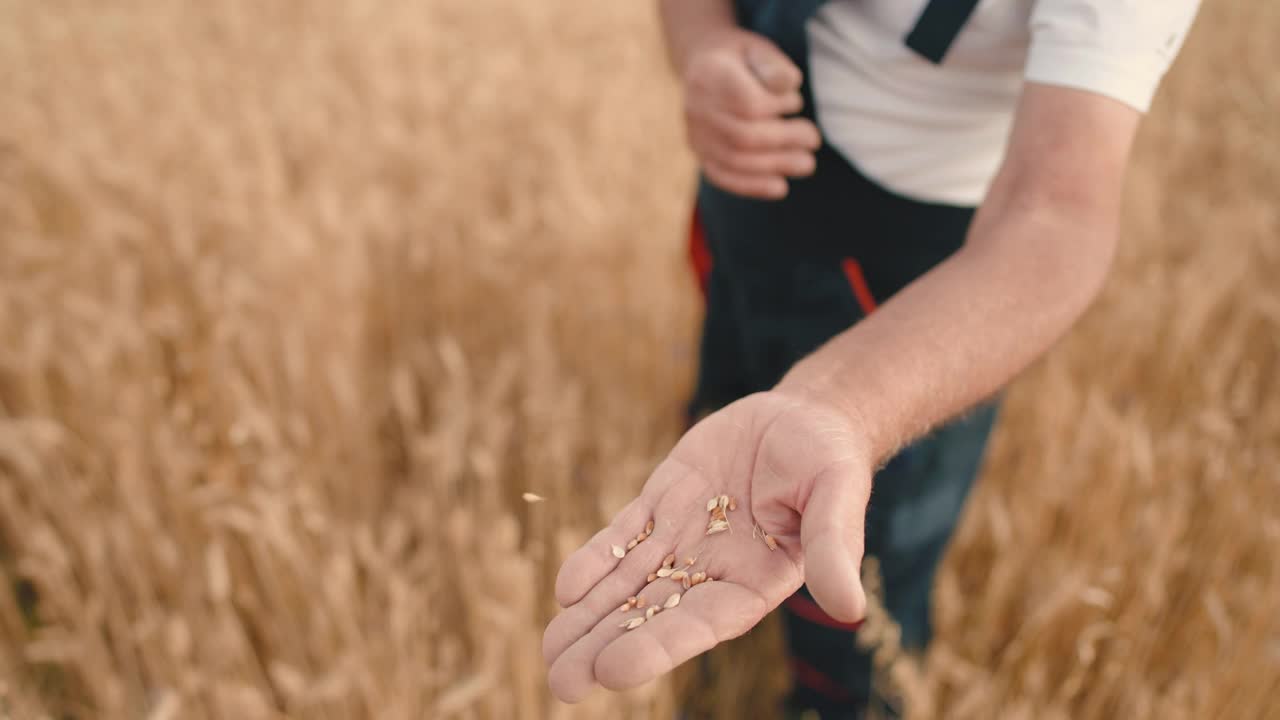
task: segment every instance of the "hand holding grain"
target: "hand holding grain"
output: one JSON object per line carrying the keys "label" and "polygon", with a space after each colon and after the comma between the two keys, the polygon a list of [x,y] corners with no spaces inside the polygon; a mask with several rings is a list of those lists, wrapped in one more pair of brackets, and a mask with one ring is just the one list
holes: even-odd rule
{"label": "hand holding grain", "polygon": [[823,608],[837,620],[860,620],[866,603],[858,576],[863,550],[863,524],[872,475],[863,434],[846,416],[822,402],[774,391],[749,396],[707,417],[688,432],[649,478],[641,493],[601,531],[567,559],[557,577],[556,595],[564,610],[547,626],[543,646],[552,692],[564,702],[580,702],[598,685],[617,690],[639,686],[721,642],[745,633],[805,582]]}

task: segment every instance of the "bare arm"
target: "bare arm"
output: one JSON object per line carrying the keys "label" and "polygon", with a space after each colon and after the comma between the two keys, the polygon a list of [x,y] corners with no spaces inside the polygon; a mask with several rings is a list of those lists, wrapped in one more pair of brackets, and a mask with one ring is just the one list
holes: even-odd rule
{"label": "bare arm", "polygon": [[670,63],[677,73],[683,75],[683,71],[695,49],[712,37],[737,28],[730,0],[659,0],[659,11]]}
{"label": "bare arm", "polygon": [[1061,337],[1097,295],[1114,254],[1124,171],[1140,114],[1117,101],[1082,91],[1029,83],[1021,100],[1005,162],[960,251],[899,293],[865,320],[840,335],[794,367],[777,388],[835,402],[863,428],[873,463],[885,460],[901,446],[995,392]]}

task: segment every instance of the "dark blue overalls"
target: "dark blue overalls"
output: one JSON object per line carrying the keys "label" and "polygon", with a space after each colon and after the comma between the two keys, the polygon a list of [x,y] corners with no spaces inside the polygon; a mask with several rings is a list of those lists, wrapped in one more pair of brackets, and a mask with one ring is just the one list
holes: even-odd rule
{"label": "dark blue overalls", "polygon": [[[855,323],[961,246],[975,209],[916,201],[887,191],[865,177],[825,142],[818,152],[814,175],[793,182],[784,201],[752,200],[726,193],[703,181],[699,188],[692,237],[693,258],[707,302],[698,381],[690,413],[695,417],[776,384],[794,363]],[[922,650],[931,637],[930,600],[934,574],[978,471],[996,411],[989,404],[939,429],[905,449],[877,473],[867,516],[866,554],[879,558],[888,610],[901,626],[903,646]],[[787,704],[792,711],[816,709],[824,720],[862,717],[873,697],[870,657],[855,648],[851,627],[826,616],[804,588],[783,605],[794,687]],[[773,40],[808,75],[805,24],[822,0],[739,0],[738,23]],[[937,63],[977,0],[934,0],[904,43]],[[811,90],[806,79],[804,115],[814,120]]]}

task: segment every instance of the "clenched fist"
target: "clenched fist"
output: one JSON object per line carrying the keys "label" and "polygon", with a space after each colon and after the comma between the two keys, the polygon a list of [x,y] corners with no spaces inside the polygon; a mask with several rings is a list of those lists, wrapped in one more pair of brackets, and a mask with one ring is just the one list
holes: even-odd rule
{"label": "clenched fist", "polygon": [[687,138],[708,181],[734,194],[765,199],[780,199],[788,193],[787,178],[806,176],[814,172],[814,152],[822,142],[815,124],[804,118],[787,117],[803,109],[801,71],[772,42],[752,32],[735,29],[716,34],[691,53],[683,70]]}

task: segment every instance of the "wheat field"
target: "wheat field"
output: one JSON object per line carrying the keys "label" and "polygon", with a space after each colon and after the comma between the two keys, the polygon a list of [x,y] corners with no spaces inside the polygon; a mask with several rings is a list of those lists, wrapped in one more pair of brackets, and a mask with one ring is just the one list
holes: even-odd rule
{"label": "wheat field", "polygon": [[[569,707],[549,699],[539,649],[559,561],[630,497],[677,437],[694,367],[699,307],[683,248],[693,174],[650,3],[359,0],[175,3],[158,0],[0,0],[0,718],[548,718],[670,718],[680,704],[694,717],[758,718],[786,686],[771,624],[650,687]],[[1103,296],[1073,333],[1011,387],[988,465],[938,583],[938,639],[908,695],[913,716],[957,718],[1280,718],[1280,104],[1280,5],[1209,0],[1143,131],[1127,190],[1121,257]]]}

